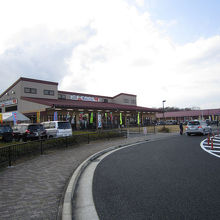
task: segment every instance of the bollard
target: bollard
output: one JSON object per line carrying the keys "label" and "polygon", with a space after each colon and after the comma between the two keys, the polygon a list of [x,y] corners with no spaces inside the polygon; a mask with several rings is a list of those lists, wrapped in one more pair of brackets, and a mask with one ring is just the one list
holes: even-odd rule
{"label": "bollard", "polygon": [[213,138],[211,138],[211,150],[213,150]]}
{"label": "bollard", "polygon": [[208,146],[209,146],[210,140],[210,135],[208,133],[208,140],[207,138],[208,142]]}

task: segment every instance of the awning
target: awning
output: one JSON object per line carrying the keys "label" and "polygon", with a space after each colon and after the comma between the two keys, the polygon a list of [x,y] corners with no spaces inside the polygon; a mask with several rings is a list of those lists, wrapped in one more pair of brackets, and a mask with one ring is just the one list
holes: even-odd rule
{"label": "awning", "polygon": [[[13,112],[2,113],[2,115],[3,121],[7,122],[12,121],[14,121],[14,116],[15,118],[15,120],[18,121],[25,122],[30,121],[30,119],[21,113],[17,111]],[[13,113],[15,113],[14,115],[13,117]]]}

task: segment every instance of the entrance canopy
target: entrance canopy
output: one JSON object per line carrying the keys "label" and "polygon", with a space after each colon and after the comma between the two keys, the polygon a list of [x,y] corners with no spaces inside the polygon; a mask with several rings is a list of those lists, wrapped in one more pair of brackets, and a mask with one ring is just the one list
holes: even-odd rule
{"label": "entrance canopy", "polygon": [[2,117],[4,122],[13,122],[15,119],[15,121],[24,122],[29,122],[30,120],[30,119],[21,113],[17,111],[13,112],[2,113]]}

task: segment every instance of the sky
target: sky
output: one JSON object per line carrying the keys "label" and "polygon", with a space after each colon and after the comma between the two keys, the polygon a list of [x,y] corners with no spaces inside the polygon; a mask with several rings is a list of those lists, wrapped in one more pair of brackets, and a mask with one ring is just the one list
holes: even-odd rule
{"label": "sky", "polygon": [[161,108],[163,100],[166,100],[165,106],[184,108],[198,107],[202,109],[215,108],[220,108],[220,21],[220,0],[214,0],[165,0],[45,0],[0,0],[0,94],[20,77],[25,77],[58,82],[60,90],[107,96],[114,96],[120,93],[136,94],[138,106]]}

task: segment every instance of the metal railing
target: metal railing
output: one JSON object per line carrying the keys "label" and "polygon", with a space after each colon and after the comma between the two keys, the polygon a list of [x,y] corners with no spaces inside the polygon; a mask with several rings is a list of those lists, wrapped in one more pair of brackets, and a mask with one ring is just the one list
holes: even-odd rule
{"label": "metal railing", "polygon": [[42,140],[32,141],[15,144],[9,145],[4,147],[0,147],[0,167],[7,166],[12,166],[17,160],[22,158],[25,157],[37,155],[43,155],[47,150],[51,149],[64,148],[81,143],[89,143],[93,141],[106,138],[108,139],[116,137],[120,137],[125,136],[126,138],[127,133],[126,131],[119,129],[121,130],[113,130],[92,132],[83,134],[79,134],[68,137],[57,138]]}

